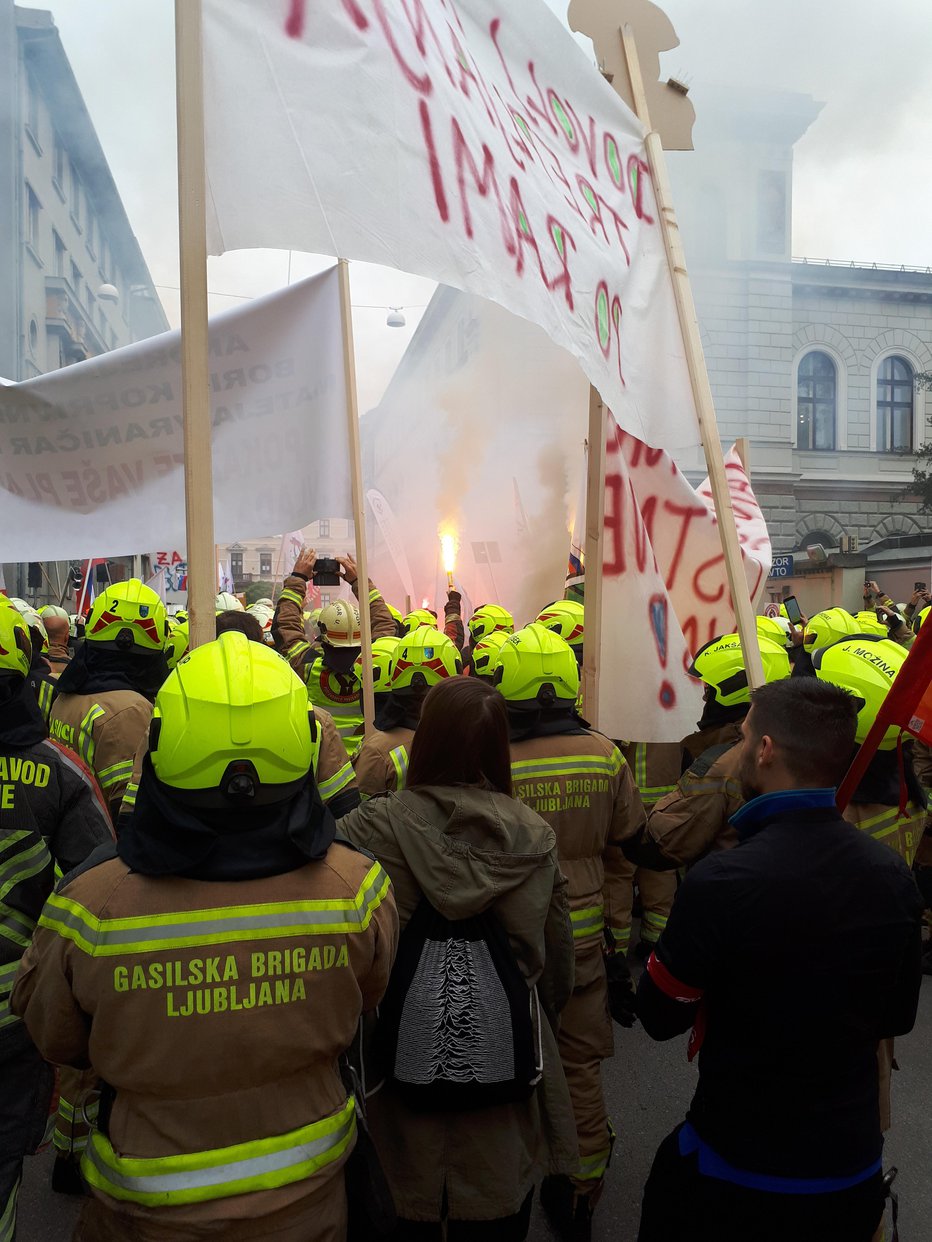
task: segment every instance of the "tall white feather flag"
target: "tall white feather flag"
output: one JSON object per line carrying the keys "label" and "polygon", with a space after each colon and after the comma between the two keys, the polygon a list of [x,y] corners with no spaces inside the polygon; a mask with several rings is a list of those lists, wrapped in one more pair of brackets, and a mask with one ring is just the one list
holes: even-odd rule
{"label": "tall white feather flag", "polygon": [[542,0],[335,0],[314,4],[299,0],[204,0],[206,140],[211,253],[254,247],[291,248],[378,263],[426,276],[494,301],[539,326],[574,356],[624,429],[650,444],[672,450],[700,444],[700,437],[640,123]]}

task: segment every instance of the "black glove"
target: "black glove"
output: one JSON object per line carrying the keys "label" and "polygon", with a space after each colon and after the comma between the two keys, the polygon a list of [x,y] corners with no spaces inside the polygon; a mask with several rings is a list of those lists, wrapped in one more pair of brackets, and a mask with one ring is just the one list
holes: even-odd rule
{"label": "black glove", "polygon": [[612,1019],[620,1025],[627,1028],[633,1027],[636,1019],[635,994],[630,972],[624,955],[620,953],[605,956],[605,964],[607,987],[608,1007]]}

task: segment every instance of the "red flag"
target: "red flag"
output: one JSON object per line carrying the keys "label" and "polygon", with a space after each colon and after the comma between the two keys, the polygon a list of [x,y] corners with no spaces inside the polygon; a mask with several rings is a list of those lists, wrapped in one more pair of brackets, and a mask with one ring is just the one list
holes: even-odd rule
{"label": "red flag", "polygon": [[920,629],[872,727],[838,790],[836,801],[839,808],[843,810],[851,799],[888,728],[897,727],[932,745],[932,625],[924,625]]}

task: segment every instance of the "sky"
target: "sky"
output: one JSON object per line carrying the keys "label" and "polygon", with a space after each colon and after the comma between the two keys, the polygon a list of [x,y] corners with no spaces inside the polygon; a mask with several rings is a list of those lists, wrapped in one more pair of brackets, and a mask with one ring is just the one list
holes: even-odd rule
{"label": "sky", "polygon": [[[932,234],[928,222],[932,197],[932,80],[928,51],[932,44],[932,3],[921,0],[779,0],[666,0],[664,7],[680,36],[681,46],[663,57],[662,71],[687,81],[700,120],[704,87],[728,85],[749,92],[786,89],[811,95],[826,105],[795,151],[793,245],[796,256],[932,267]],[[175,165],[173,4],[167,0],[33,0],[52,11],[125,204],[171,321],[178,320],[178,269]],[[377,404],[433,291],[432,281],[355,263],[351,266],[360,409]],[[209,260],[212,311],[279,287],[292,280],[327,266],[331,260],[284,252],[252,251]],[[403,307],[406,327],[389,329],[384,322],[390,306]],[[541,0],[562,17],[566,0]],[[623,13],[623,0],[604,0]]]}

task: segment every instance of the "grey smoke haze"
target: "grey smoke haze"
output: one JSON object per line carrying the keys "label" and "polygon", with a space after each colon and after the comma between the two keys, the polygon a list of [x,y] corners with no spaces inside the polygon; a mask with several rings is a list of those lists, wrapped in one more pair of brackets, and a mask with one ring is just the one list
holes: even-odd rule
{"label": "grey smoke haze", "polygon": [[[794,222],[795,254],[932,266],[928,218],[932,186],[928,153],[932,148],[932,5],[926,0],[780,0],[667,0],[665,7],[680,35],[681,47],[663,57],[664,70],[687,76],[701,125],[703,88],[710,85],[802,91],[827,104],[821,115],[796,148]],[[177,230],[175,214],[173,5],[167,0],[49,0],[51,9],[156,283],[177,286]],[[431,282],[357,264],[354,269],[354,302],[409,305],[407,329],[386,330],[384,309],[356,310],[361,406],[375,405],[429,297]],[[249,252],[210,261],[211,289],[249,297],[285,283],[288,258],[280,252]],[[296,277],[324,266],[320,260],[295,255],[291,274]],[[177,294],[167,287],[161,290],[170,318],[177,320]],[[566,12],[565,0],[545,0],[558,15]],[[218,309],[232,302],[217,296],[212,305]],[[249,176],[249,152],[244,152],[244,176]]]}

